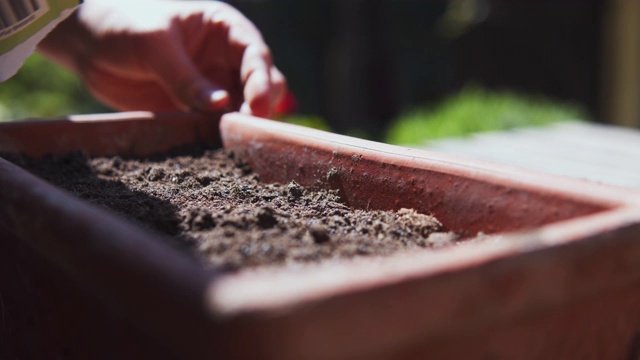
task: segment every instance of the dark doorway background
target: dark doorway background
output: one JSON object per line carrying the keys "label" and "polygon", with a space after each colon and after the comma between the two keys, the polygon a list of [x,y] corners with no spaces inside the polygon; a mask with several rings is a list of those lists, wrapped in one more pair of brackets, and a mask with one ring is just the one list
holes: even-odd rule
{"label": "dark doorway background", "polygon": [[456,0],[442,1],[398,0],[346,0],[306,1],[294,0],[260,1],[238,0],[230,2],[257,24],[273,51],[276,63],[287,77],[290,88],[298,100],[300,113],[322,115],[337,132],[356,134],[377,139],[391,120],[401,112],[416,107],[436,102],[471,82],[495,89],[512,89],[526,94],[539,95],[580,104],[595,118],[600,114],[598,104],[601,13],[603,1],[501,0]]}

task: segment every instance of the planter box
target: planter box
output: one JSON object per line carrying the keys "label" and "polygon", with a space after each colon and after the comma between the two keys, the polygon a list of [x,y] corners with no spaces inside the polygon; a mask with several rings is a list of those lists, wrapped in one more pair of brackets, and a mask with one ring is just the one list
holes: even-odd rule
{"label": "planter box", "polygon": [[156,235],[89,205],[0,159],[0,358],[146,358],[264,358],[269,359],[484,358],[508,359],[561,358],[636,358],[640,352],[640,195],[636,192],[423,151],[406,149],[234,114],[225,115],[220,124],[213,119],[189,115],[152,116],[143,112],[61,120],[0,125],[0,151],[23,151],[35,156],[81,150],[93,155],[146,155],[197,142],[232,149],[243,155],[264,181],[296,181],[306,186],[337,188],[349,206],[376,209],[411,208],[437,216],[447,228],[470,238],[481,231],[494,236],[439,250],[305,266],[295,270],[261,269],[226,275],[202,269],[197,263],[165,245]]}

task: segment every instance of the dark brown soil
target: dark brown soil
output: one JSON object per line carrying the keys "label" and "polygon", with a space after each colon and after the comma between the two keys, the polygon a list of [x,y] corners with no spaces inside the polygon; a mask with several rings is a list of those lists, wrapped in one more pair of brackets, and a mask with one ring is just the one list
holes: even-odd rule
{"label": "dark brown soil", "polygon": [[417,213],[410,209],[402,209],[396,212],[353,210],[344,205],[335,191],[310,191],[293,182],[286,184],[262,184],[246,165],[238,161],[228,151],[205,151],[197,156],[177,156],[160,159],[128,160],[116,157],[90,159],[79,153],[37,160],[21,156],[5,155],[8,159],[80,197],[140,223],[144,226],[172,236],[176,245],[191,250],[206,264],[229,270],[235,270],[245,267],[303,262],[317,262],[323,259],[378,255],[386,255],[402,250],[414,250],[448,245],[456,240],[455,234],[441,232],[442,226],[433,216]]}

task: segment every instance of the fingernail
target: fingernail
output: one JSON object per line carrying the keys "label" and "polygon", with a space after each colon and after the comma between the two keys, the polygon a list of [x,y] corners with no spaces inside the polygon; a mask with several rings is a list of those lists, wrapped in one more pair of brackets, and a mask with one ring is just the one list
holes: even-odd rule
{"label": "fingernail", "polygon": [[223,90],[215,90],[217,91],[213,91],[210,95],[210,102],[215,105],[216,108],[223,108],[227,106],[229,101],[229,95],[227,91]]}
{"label": "fingernail", "polygon": [[213,91],[210,96],[210,100],[213,102],[217,102],[227,98],[229,96],[228,95],[227,91],[223,90],[215,90],[217,91]]}

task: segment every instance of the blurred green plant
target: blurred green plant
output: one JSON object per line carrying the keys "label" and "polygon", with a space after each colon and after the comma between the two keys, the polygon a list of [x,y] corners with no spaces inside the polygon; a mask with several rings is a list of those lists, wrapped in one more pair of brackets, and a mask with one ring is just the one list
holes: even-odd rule
{"label": "blurred green plant", "polygon": [[537,126],[562,121],[588,120],[588,114],[581,108],[574,105],[561,103],[542,97],[525,96],[509,91],[490,91],[478,86],[471,85],[466,87],[457,94],[447,99],[435,106],[419,108],[404,114],[392,122],[385,138],[385,142],[395,144],[423,144],[431,140],[449,137],[460,137],[479,132],[503,130],[526,126]]}
{"label": "blurred green plant", "polygon": [[325,119],[318,115],[305,115],[295,114],[283,118],[282,121],[292,124],[303,126],[326,131],[332,131],[329,125]]}
{"label": "blurred green plant", "polygon": [[109,109],[94,99],[83,87],[79,79],[73,74],[57,65],[50,62],[38,54],[33,54],[27,60],[18,73],[10,79],[0,84],[0,121],[28,118],[47,117],[54,117],[72,114],[106,112],[110,111]]}

